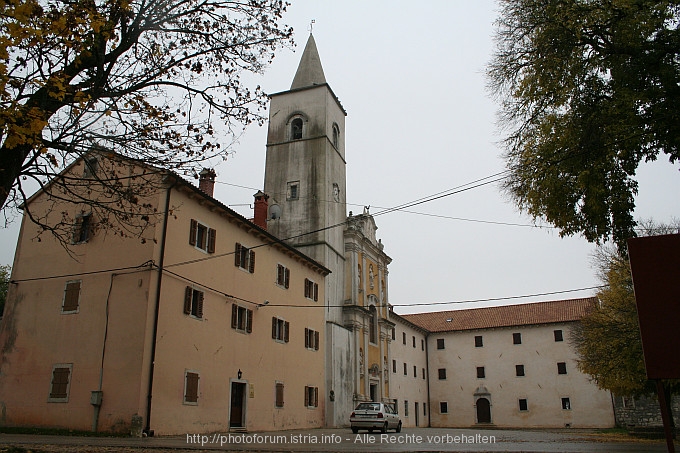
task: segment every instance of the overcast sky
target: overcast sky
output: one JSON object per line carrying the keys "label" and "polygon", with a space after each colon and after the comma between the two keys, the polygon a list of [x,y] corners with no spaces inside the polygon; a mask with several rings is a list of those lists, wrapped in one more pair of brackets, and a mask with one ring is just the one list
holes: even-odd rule
{"label": "overcast sky", "polygon": [[[484,72],[493,50],[492,36],[498,7],[494,1],[343,1],[293,0],[283,21],[294,27],[297,50],[282,49],[266,73],[254,81],[270,94],[289,89],[309,32],[309,21],[315,20],[313,31],[327,81],[347,111],[346,127],[347,209],[359,214],[368,205],[373,213],[442,192],[505,170],[498,143],[501,137],[495,123],[497,108],[486,89]],[[393,212],[375,217],[386,252],[393,260],[389,268],[389,300],[399,314],[590,296],[593,290],[511,299],[516,296],[565,291],[599,285],[589,260],[594,247],[581,237],[560,238],[555,229],[531,227],[531,219],[517,211],[494,183],[409,208],[409,212]],[[227,161],[217,167],[218,182],[214,197],[246,216],[252,217],[252,195],[263,186],[266,127],[251,126]],[[640,166],[636,216],[664,222],[680,217],[680,171],[663,156],[657,162]],[[19,220],[1,232],[0,264],[12,263],[19,225]],[[496,299],[482,304],[461,301]]]}

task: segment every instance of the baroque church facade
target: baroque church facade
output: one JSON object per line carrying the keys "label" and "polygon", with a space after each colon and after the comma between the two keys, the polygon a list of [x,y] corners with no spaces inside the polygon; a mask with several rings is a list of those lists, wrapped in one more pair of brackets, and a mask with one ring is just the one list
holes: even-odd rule
{"label": "baroque church facade", "polygon": [[331,270],[325,281],[326,359],[326,383],[327,389],[326,424],[330,426],[345,425],[357,402],[366,400],[390,402],[389,373],[391,332],[394,325],[389,319],[388,268],[391,258],[384,252],[382,243],[376,239],[376,224],[367,209],[357,215],[347,214],[346,203],[345,111],[326,80],[314,38],[310,34],[290,90],[271,95],[265,170],[264,192],[270,197],[267,230]]}

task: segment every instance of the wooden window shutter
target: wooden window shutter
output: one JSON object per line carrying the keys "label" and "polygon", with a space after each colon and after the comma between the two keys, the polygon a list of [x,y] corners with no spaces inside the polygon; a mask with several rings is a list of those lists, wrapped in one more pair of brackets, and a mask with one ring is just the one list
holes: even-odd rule
{"label": "wooden window shutter", "polygon": [[284,340],[286,343],[289,342],[289,327],[290,323],[287,321],[285,321],[284,324]]}
{"label": "wooden window shutter", "polygon": [[51,393],[50,394],[50,398],[67,398],[68,394],[67,393],[70,372],[70,368],[64,367],[60,367],[58,368],[54,368],[53,372]]}
{"label": "wooden window shutter", "polygon": [[215,252],[216,240],[216,230],[214,229],[209,229],[208,232],[208,237],[207,252],[209,253],[213,253]]}
{"label": "wooden window shutter", "polygon": [[280,286],[281,285],[284,283],[284,269],[282,265],[278,264],[277,265],[277,282]]}
{"label": "wooden window shutter", "polygon": [[316,283],[314,283],[314,288],[313,286],[314,294],[314,298],[313,296],[314,301],[318,301],[318,284]]}
{"label": "wooden window shutter", "polygon": [[231,327],[235,329],[238,327],[238,306],[234,303],[233,302],[232,307]]}
{"label": "wooden window shutter", "polygon": [[190,224],[190,229],[189,244],[195,246],[196,244],[196,238],[198,226],[198,222],[194,219],[191,219]]}
{"label": "wooden window shutter", "polygon": [[309,280],[307,279],[305,279],[304,290],[304,297],[308,298],[310,297],[309,290]]}
{"label": "wooden window shutter", "polygon": [[277,339],[277,325],[278,321],[276,317],[272,317],[272,337],[273,339]]}
{"label": "wooden window shutter", "polygon": [[235,265],[236,267],[240,267],[241,259],[241,247],[242,247],[240,243],[236,243],[235,246]]}
{"label": "wooden window shutter", "polygon": [[305,348],[309,348],[310,347],[309,342],[309,329],[307,328],[305,328]]}
{"label": "wooden window shutter", "polygon": [[191,314],[192,296],[193,290],[190,286],[186,286],[185,290],[184,307],[184,313],[186,314]]}
{"label": "wooden window shutter", "polygon": [[276,403],[275,403],[277,407],[283,407],[284,405],[284,384],[282,383],[276,383]]}
{"label": "wooden window shutter", "polygon": [[253,250],[249,250],[249,271],[250,273],[254,273],[255,267],[255,253]]}
{"label": "wooden window shutter", "polygon": [[310,405],[309,396],[309,388],[310,387],[306,386],[304,388],[304,406],[307,407]]}
{"label": "wooden window shutter", "polygon": [[202,319],[203,315],[203,310],[204,296],[204,292],[200,291],[202,292],[198,292],[199,295],[197,303],[197,317]]}
{"label": "wooden window shutter", "polygon": [[289,287],[290,273],[290,269],[286,268],[285,269],[284,273],[285,275],[284,277],[285,283],[284,285],[287,290]]}
{"label": "wooden window shutter", "polygon": [[252,332],[253,314],[253,310],[247,309],[246,312],[246,330],[247,334]]}
{"label": "wooden window shutter", "polygon": [[63,306],[61,311],[74,311],[78,309],[79,301],[80,287],[81,281],[74,281],[72,282],[67,282],[65,290]]}
{"label": "wooden window shutter", "polygon": [[186,375],[186,383],[185,402],[197,402],[198,396],[198,386],[199,376],[197,373],[187,372]]}
{"label": "wooden window shutter", "polygon": [[318,387],[314,387],[314,407],[318,407]]}
{"label": "wooden window shutter", "polygon": [[319,350],[319,342],[320,344],[319,337],[319,333],[320,332],[316,331],[314,333],[314,348],[315,350]]}

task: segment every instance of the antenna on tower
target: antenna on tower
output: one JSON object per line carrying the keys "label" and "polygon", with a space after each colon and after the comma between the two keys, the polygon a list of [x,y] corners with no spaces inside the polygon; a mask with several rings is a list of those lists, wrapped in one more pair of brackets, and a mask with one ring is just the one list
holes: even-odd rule
{"label": "antenna on tower", "polygon": [[309,29],[310,34],[312,34],[313,30],[313,25],[315,24],[315,20],[313,18],[311,21],[308,29]]}

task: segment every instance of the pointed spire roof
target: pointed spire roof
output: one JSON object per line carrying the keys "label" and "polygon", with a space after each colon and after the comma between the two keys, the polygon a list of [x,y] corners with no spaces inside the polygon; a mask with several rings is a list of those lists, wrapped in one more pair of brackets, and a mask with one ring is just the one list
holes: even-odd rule
{"label": "pointed spire roof", "polygon": [[313,35],[310,33],[309,37],[302,56],[296,73],[290,89],[292,90],[326,83],[325,77]]}

